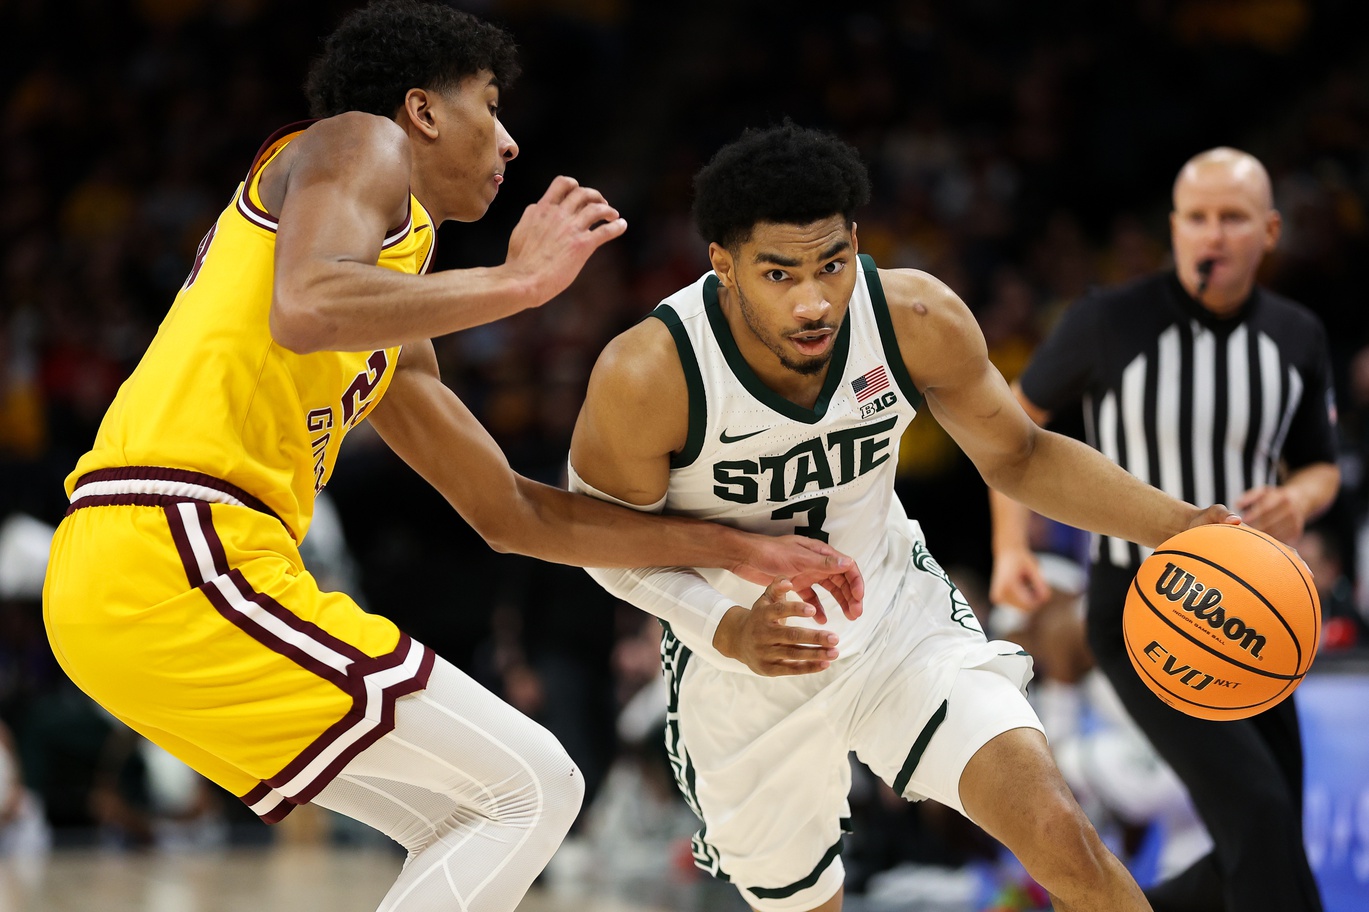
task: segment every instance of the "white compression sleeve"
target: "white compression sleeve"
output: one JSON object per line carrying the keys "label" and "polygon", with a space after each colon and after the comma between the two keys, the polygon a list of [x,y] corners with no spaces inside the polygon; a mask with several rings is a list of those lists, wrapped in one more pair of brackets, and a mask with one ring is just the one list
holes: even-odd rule
{"label": "white compression sleeve", "polygon": [[396,700],[394,729],[355,757],[313,801],[389,834],[409,851],[408,861],[379,907],[380,912],[514,912],[531,884],[552,857],[578,813],[584,793],[583,776],[552,734],[505,703],[440,657],[435,663],[426,689]]}
{"label": "white compression sleeve", "polygon": [[[690,567],[623,569],[585,568],[591,577],[611,594],[652,614],[666,622],[682,641],[688,643],[712,644],[718,624],[726,613],[736,602],[713,587]],[[569,490],[642,512],[661,513],[666,497],[651,505],[637,505],[621,500],[596,489],[581,478],[572,466],[568,464]],[[733,668],[746,667],[721,656],[712,657],[713,650],[701,650],[700,654],[716,663],[720,661]]]}

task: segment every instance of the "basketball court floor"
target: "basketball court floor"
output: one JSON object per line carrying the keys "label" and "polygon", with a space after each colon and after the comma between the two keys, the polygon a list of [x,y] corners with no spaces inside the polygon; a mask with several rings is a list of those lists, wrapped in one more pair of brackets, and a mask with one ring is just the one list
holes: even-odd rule
{"label": "basketball court floor", "polygon": [[[99,849],[64,849],[43,855],[0,857],[0,912],[373,912],[401,867],[400,854],[385,849],[279,845],[190,851],[138,851]],[[519,907],[519,912],[748,912],[731,885],[669,870],[651,878],[600,883],[592,871],[577,877],[536,884]],[[909,902],[906,894],[901,902],[883,903],[859,896],[847,897],[846,912],[973,912],[974,905],[927,897]]]}
{"label": "basketball court floor", "polygon": [[[0,859],[0,912],[273,912],[372,912],[400,869],[401,858],[395,853],[377,849],[332,849],[320,847],[273,847],[185,853],[72,850],[58,851],[46,857]],[[535,888],[518,909],[528,912],[672,912],[665,908],[631,902],[608,893],[559,886]]]}

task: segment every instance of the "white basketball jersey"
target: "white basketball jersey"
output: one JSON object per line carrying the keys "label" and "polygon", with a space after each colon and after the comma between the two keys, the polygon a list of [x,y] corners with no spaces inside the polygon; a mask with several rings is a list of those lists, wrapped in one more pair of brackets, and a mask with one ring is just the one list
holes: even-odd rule
{"label": "white basketball jersey", "polygon": [[[863,616],[852,623],[823,592],[828,629],[838,634],[842,656],[855,655],[892,604],[908,566],[913,541],[922,535],[908,519],[893,489],[900,439],[921,401],[901,358],[886,300],[873,261],[864,255],[846,319],[838,331],[826,382],[812,409],[793,404],[767,388],[744,362],[718,302],[718,279],[712,272],[663,301],[653,313],[673,334],[687,380],[689,421],[686,447],[672,459],[665,513],[719,521],[744,530],[773,535],[795,533],[823,540],[857,561],[866,581]],[[752,605],[764,589],[720,570],[699,570],[715,588],[745,607]],[[711,643],[690,642],[679,632],[686,646],[697,652],[715,653]]]}

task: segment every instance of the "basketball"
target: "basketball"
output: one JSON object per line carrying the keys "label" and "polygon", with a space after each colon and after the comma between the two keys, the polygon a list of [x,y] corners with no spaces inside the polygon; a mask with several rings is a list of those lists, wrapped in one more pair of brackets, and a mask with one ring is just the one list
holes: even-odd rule
{"label": "basketball", "polygon": [[1141,566],[1128,592],[1123,613],[1124,640],[1131,662],[1144,683],[1165,703],[1191,716],[1212,720],[1241,719],[1260,713],[1288,697],[1306,675],[1315,655],[1321,627],[1320,601],[1309,570],[1294,550],[1264,533],[1244,525],[1211,524],[1184,531],[1163,543]]}

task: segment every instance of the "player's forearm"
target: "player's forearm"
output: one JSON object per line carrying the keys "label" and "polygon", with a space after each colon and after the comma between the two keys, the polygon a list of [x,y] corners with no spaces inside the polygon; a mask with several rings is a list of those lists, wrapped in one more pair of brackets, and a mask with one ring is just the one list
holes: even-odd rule
{"label": "player's forearm", "polygon": [[995,489],[1033,511],[1075,527],[1133,541],[1151,548],[1188,527],[1198,512],[1196,508],[1142,482],[1087,445],[1055,433],[1040,432],[1031,453],[1015,465],[1002,468],[985,478]]}
{"label": "player's forearm", "polygon": [[278,343],[300,354],[318,351],[364,351],[433,337],[491,322],[543,303],[535,283],[505,266],[445,271],[432,275],[412,275],[361,263],[337,261],[311,275],[277,281],[270,320],[271,332]]}
{"label": "player's forearm", "polygon": [[752,549],[749,534],[725,526],[691,519],[644,514],[578,494],[574,494],[520,477],[517,482],[516,510],[506,515],[491,545],[551,561],[587,567],[622,568],[676,566],[732,569],[745,562]]}
{"label": "player's forearm", "polygon": [[990,504],[992,534],[991,539],[991,550],[995,556],[1016,550],[1026,550],[1029,546],[1029,526],[1031,511],[1021,504],[997,490],[990,488],[988,493]]}

